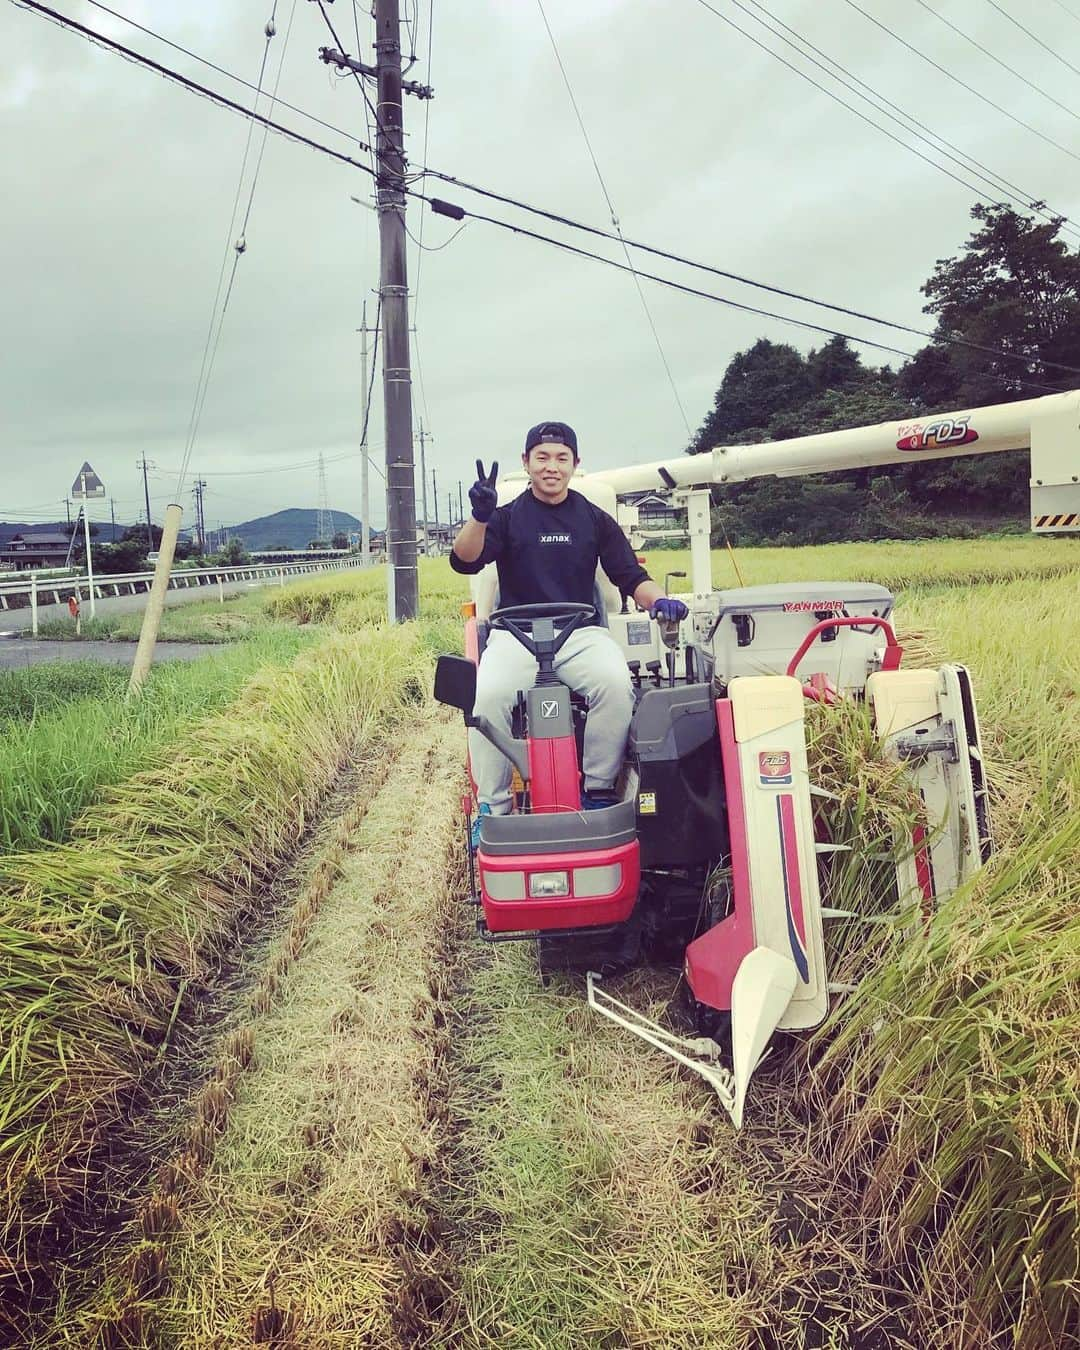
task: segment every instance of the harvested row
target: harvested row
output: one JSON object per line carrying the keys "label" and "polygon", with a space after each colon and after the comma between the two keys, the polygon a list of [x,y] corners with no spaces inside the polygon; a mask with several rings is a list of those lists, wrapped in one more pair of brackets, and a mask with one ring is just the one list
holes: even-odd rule
{"label": "harvested row", "polygon": [[438,1223],[430,1203],[430,1178],[446,1133],[447,986],[458,932],[452,887],[460,848],[460,732],[433,714],[419,714],[388,780],[367,809],[301,953],[277,991],[273,1008],[258,1026],[254,1067],[243,1079],[211,1164],[184,1208],[172,1247],[173,1291],[160,1308],[156,1344],[204,1348],[273,1343],[322,1349],[419,1343],[452,1307],[453,1279],[441,1262]]}
{"label": "harvested row", "polygon": [[279,861],[293,849],[344,759],[372,735],[397,727],[424,696],[428,668],[414,631],[397,630],[326,639],[284,671],[270,670],[252,680],[230,708],[195,727],[165,762],[113,788],[77,821],[72,843],[0,859],[3,917],[0,1025],[3,1031],[5,1208],[3,1213],[0,1303],[11,1318],[52,1291],[54,1257],[63,1253],[75,1216],[95,1203],[94,1178],[111,1129],[128,1111],[141,1081],[164,1050],[171,1022]]}

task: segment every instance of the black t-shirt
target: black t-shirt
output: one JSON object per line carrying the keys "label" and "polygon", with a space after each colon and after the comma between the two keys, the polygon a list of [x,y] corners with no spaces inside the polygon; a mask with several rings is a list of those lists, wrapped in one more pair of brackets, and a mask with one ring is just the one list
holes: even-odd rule
{"label": "black t-shirt", "polygon": [[499,574],[499,606],[559,602],[593,604],[597,562],[623,595],[631,595],[641,582],[650,579],[614,518],[573,489],[559,505],[544,503],[529,488],[512,502],[497,508],[488,523],[483,552],[473,563],[464,562],[451,551],[450,560],[453,571],[473,575],[493,561]]}

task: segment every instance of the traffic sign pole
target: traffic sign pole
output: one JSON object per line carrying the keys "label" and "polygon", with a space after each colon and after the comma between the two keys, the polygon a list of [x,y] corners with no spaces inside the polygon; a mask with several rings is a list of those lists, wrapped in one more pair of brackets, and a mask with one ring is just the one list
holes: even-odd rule
{"label": "traffic sign pole", "polygon": [[81,473],[80,480],[84,505],[83,513],[85,546],[89,592],[90,614],[91,621],[96,618],[96,611],[93,569],[88,508],[86,502],[86,473]]}
{"label": "traffic sign pole", "polygon": [[87,504],[90,497],[106,497],[106,491],[102,481],[87,461],[84,463],[72,487],[72,497],[81,498],[83,505],[83,518],[91,619],[96,618],[96,610],[89,522]]}

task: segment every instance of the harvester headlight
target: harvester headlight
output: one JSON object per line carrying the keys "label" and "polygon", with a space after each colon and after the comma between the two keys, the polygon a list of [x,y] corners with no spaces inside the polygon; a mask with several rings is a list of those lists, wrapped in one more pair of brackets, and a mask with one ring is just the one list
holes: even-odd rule
{"label": "harvester headlight", "polygon": [[547,898],[568,896],[570,891],[569,876],[568,871],[552,871],[550,872],[534,872],[529,875],[528,882],[530,896],[534,898]]}

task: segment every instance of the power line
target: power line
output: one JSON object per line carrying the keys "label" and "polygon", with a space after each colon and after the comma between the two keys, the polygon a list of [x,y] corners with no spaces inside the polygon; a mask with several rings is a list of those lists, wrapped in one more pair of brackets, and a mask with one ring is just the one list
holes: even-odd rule
{"label": "power line", "polygon": [[556,41],[541,0],[537,0],[537,4],[590,159],[607,206],[611,222],[620,241],[625,259],[631,271],[635,287],[669,384],[688,436],[692,436],[693,432],[674,379],[662,342],[623,235],[619,219],[602,173]]}
{"label": "power line", "polygon": [[[943,344],[956,346],[983,354],[1010,359],[1022,359],[1015,354],[889,320],[852,308],[821,300],[781,287],[758,281],[663,249],[630,239],[626,241],[631,247],[646,253],[773,294]],[[514,207],[593,236],[614,241],[618,238],[610,232],[493,191],[429,168],[426,175],[489,199]],[[1080,375],[1080,368],[1047,361],[1042,364],[1068,373]],[[477,219],[489,219],[465,212]],[[410,195],[423,195],[415,191]]]}
{"label": "power line", "polygon": [[[373,172],[366,164],[267,117],[190,78],[59,12],[36,0],[11,0],[18,6],[35,12],[62,27],[78,33],[92,43],[121,55],[136,65],[140,65],[212,102],[253,120],[288,139],[373,176]],[[367,153],[372,148],[364,142],[357,141],[359,148]]]}
{"label": "power line", "polygon": [[843,0],[846,4],[947,78],[950,82],[960,86],[989,106],[1052,146],[1075,160],[1080,161],[1080,155],[1070,149],[1011,112],[959,78],[956,73],[947,69],[860,6],[855,0]]}
{"label": "power line", "polygon": [[1054,49],[1016,19],[995,0],[987,0],[993,9],[999,13],[1009,22],[1025,34],[1041,48],[1057,60],[1075,74],[1080,75],[1080,70]]}
{"label": "power line", "polygon": [[1079,15],[1060,0],[1054,0],[1058,7],[1071,17],[1080,22],[1080,15]]}
{"label": "power line", "polygon": [[949,19],[925,0],[914,0],[942,23],[1011,75],[1075,119],[1080,120],[1080,114],[1054,97],[1039,85],[1030,80],[1000,58],[996,54]]}
{"label": "power line", "polygon": [[[165,36],[159,32],[142,24],[98,0],[86,0],[89,4],[182,54],[252,91],[257,91],[257,86],[251,82]],[[353,134],[279,97],[276,101],[281,106],[350,141],[358,141]]]}
{"label": "power line", "polygon": [[[423,375],[418,321],[422,259],[424,251],[423,238],[426,213],[421,211],[418,236],[414,241],[417,246],[417,256],[413,276],[413,307],[412,311],[414,334],[413,346],[415,352],[418,383],[425,416],[430,427],[431,421]],[[433,16],[434,0],[429,0],[427,35],[427,49],[425,71],[425,83],[431,84],[433,33]],[[422,159],[426,164],[428,154],[430,109],[432,100],[425,98]],[[458,231],[447,243],[457,237]]]}
{"label": "power line", "polygon": [[[1007,194],[1021,201],[1026,209],[1042,199],[1041,195],[1027,192],[940,134],[883,94],[778,17],[758,0],[748,0],[753,7],[765,14],[772,23],[841,72],[844,80],[827,69],[762,20],[751,14],[739,0],[733,0],[741,9],[773,35],[779,37],[801,56],[810,61],[877,111],[882,112],[906,133],[914,134],[935,152],[941,154],[967,172],[973,170],[995,193],[1005,189]],[[1046,218],[1056,215],[1063,220],[1069,219],[1051,208],[1040,212]],[[912,133],[912,127],[906,126],[901,118],[919,130]],[[1076,237],[1080,239],[1080,230],[1070,230]],[[935,163],[939,171],[949,172]],[[941,150],[935,141],[947,149]],[[916,0],[922,5],[927,0]]]}
{"label": "power line", "polygon": [[[915,354],[880,342],[746,304],[650,272],[638,271],[641,277],[684,293],[713,301],[735,309],[878,349],[911,360]],[[635,270],[627,265],[560,240],[487,216],[471,212],[462,212],[470,217],[537,241],[547,243],[572,254],[593,260],[622,271]],[[958,339],[935,339],[945,345],[968,347],[988,352],[1000,359],[1028,359],[1000,349],[981,348]],[[1016,384],[1056,394],[1059,389],[1015,375]],[[1041,362],[1048,367],[1055,363]],[[415,191],[410,195],[423,196]]]}
{"label": "power line", "polygon": [[[377,106],[372,103],[366,88],[363,77],[359,72],[349,69],[360,90],[366,105],[375,123],[377,130],[385,136],[388,132],[380,119]],[[338,50],[343,56],[347,56],[346,48],[338,36],[322,0],[316,0],[319,11],[329,32]],[[354,4],[354,23],[358,23]],[[357,27],[358,55],[359,53],[359,32]]]}
{"label": "power line", "polygon": [[[976,195],[982,195],[982,190],[967,179],[955,173],[864,113],[762,42],[706,0],[696,0],[700,5],[821,92],[848,110],[892,141]],[[755,15],[739,0],[730,0],[736,7],[792,49],[800,56],[824,72],[829,78],[837,80],[847,90],[887,117],[907,134],[916,136],[936,154],[943,155],[957,165],[966,173],[974,172],[977,177],[982,178],[994,192],[1000,192],[1000,184],[1006,181],[991,171],[991,178],[981,171],[972,157],[960,151],[971,163],[965,164],[954,155],[942,150],[925,136],[900,122],[888,109],[880,106],[881,102],[890,103],[884,97],[873,91],[875,102],[849,83],[842,80],[820,62],[797,47],[782,33],[771,27]],[[787,25],[780,23],[806,46],[811,47],[851,79],[864,83],[807,41]],[[750,2],[776,22],[781,23],[765,7],[756,0]],[[947,145],[944,139],[931,131],[930,135]],[[916,121],[907,114],[898,109],[911,123]],[[1020,194],[1026,198],[1025,205],[1036,199]]]}
{"label": "power line", "polygon": [[[278,123],[199,84],[34,0],[13,0],[18,3],[106,47],[207,98],[308,147],[370,175],[368,165]],[[630,239],[630,246],[663,258],[799,301],[928,338],[943,345],[951,345],[1006,359],[1024,359],[1016,354],[928,332],[746,278]],[[617,239],[608,232],[427,167],[422,174],[598,237]],[[835,336],[850,337],[838,331],[728,300],[646,272],[643,277],[682,291],[725,303],[737,308]],[[477,219],[627,271],[623,265],[557,240],[488,217],[454,208]],[[850,339],[907,357],[909,353],[864,339]],[[1045,366],[1080,375],[1076,368],[1046,361]],[[408,194],[431,204],[433,199],[412,188]],[[292,467],[310,467],[317,461],[309,461]]]}
{"label": "power line", "polygon": [[[259,148],[239,235],[234,234],[238,209],[255,127],[254,121],[249,121],[248,130],[213,307],[181,468],[177,489],[180,494],[202,418],[240,259],[246,249],[246,236],[269,129],[263,126],[263,138]],[[271,42],[276,32],[275,21],[278,0],[274,0],[271,16],[265,27],[265,40],[253,107],[257,107],[261,95]],[[292,0],[290,15],[269,107],[274,108],[296,7],[296,0]],[[217,307],[231,242],[233,250],[232,265],[219,316]]]}

